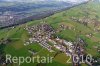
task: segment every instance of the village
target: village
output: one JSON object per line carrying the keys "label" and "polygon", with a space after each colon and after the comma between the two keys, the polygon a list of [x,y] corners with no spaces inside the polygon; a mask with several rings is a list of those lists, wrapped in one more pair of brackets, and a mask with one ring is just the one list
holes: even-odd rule
{"label": "village", "polygon": [[[86,45],[85,41],[80,38],[77,38],[77,41],[73,42],[69,41],[67,41],[58,37],[59,36],[55,37],[52,35],[55,34],[57,31],[53,29],[50,25],[43,23],[45,24],[36,25],[31,27],[25,26],[27,27],[23,29],[27,30],[30,35],[30,37],[28,41],[26,41],[24,45],[26,46],[33,43],[34,42],[40,43],[39,44],[39,45],[46,49],[50,52],[57,52],[51,48],[53,48],[53,47],[60,51],[65,53],[66,55],[67,56],[71,56],[69,55],[74,56],[75,54],[79,56],[77,57],[80,57],[80,55],[84,55],[85,51],[84,46]],[[72,62],[76,65],[79,63],[76,63],[74,61]],[[49,42],[52,44],[51,46],[49,43]],[[34,54],[34,50],[33,53],[31,54]]]}

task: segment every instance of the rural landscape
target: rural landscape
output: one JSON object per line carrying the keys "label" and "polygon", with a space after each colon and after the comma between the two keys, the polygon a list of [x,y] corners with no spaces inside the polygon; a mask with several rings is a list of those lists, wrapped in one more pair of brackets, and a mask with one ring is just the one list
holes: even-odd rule
{"label": "rural landscape", "polygon": [[[74,2],[69,1],[71,0],[64,2],[66,1],[48,1],[50,0],[44,1],[35,2],[29,3],[31,2],[26,3],[20,2],[21,3],[14,1],[15,2],[1,1],[0,4],[0,66],[100,66],[100,0],[77,0]],[[19,63],[15,63],[8,61],[6,63],[6,54],[9,54],[13,56],[20,57],[34,57],[39,56],[39,57],[43,56],[45,57],[49,55],[50,57],[54,57],[52,59],[52,63],[47,63],[37,62],[35,59],[35,63],[29,62],[31,63],[25,63],[25,62],[19,65]]]}

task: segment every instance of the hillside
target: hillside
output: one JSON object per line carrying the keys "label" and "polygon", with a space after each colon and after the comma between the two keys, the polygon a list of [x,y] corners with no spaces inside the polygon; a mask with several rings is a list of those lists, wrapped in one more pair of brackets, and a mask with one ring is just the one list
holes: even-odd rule
{"label": "hillside", "polygon": [[[32,37],[26,29],[29,28],[30,28],[31,30],[32,26],[40,25],[41,27],[41,24],[46,24],[50,25],[53,29],[53,30],[57,32],[53,35],[56,36],[67,41],[75,43],[74,42],[76,41],[77,43],[77,38],[83,39],[85,44],[84,49],[85,49],[84,54],[91,54],[97,61],[100,57],[100,7],[100,2],[99,2],[93,1],[95,2],[88,2],[87,4],[83,4],[79,6],[71,8],[71,9],[63,11],[64,12],[57,13],[49,17],[47,17],[43,19],[39,20],[35,20],[15,27],[12,27],[0,30],[0,49],[1,55],[6,54],[11,54],[13,56],[24,56],[24,57],[32,55],[28,50],[30,49],[34,50],[38,52],[38,54],[32,56],[40,55],[38,56],[46,56],[48,53],[51,56],[55,56],[53,60],[53,63],[49,64],[45,64],[31,63],[29,64],[25,63],[20,65],[23,66],[72,66],[72,62],[71,64],[65,62],[69,59],[69,56],[66,56],[66,54],[55,48],[53,47],[52,49],[56,52],[49,52],[47,49],[40,46],[39,43],[35,42],[32,43],[27,46],[24,45],[26,41],[28,41],[30,37]],[[93,66],[100,65],[99,60],[97,63],[92,63],[95,65]],[[8,66],[16,66],[19,64],[10,64]],[[88,64],[80,64],[83,66],[88,66]],[[36,32],[34,31],[31,33],[33,34]],[[52,45],[54,44],[50,43],[48,44]],[[54,55],[57,54],[56,56]],[[50,28],[49,26],[48,28]]]}

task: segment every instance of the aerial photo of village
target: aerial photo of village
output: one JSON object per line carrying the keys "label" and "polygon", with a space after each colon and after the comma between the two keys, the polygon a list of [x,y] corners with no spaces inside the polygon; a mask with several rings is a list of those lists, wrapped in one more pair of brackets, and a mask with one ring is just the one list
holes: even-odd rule
{"label": "aerial photo of village", "polygon": [[100,0],[0,0],[0,66],[100,66]]}

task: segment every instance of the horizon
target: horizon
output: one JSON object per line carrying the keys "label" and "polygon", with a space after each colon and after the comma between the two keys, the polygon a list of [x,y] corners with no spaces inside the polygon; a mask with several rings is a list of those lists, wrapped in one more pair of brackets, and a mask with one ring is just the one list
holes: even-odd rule
{"label": "horizon", "polygon": [[34,0],[0,0],[1,1],[5,1],[12,2],[16,1],[17,2],[32,2],[45,1],[57,1],[62,2],[60,1],[67,2],[77,2],[75,3],[80,2],[89,1],[87,0],[36,0],[38,1]]}

